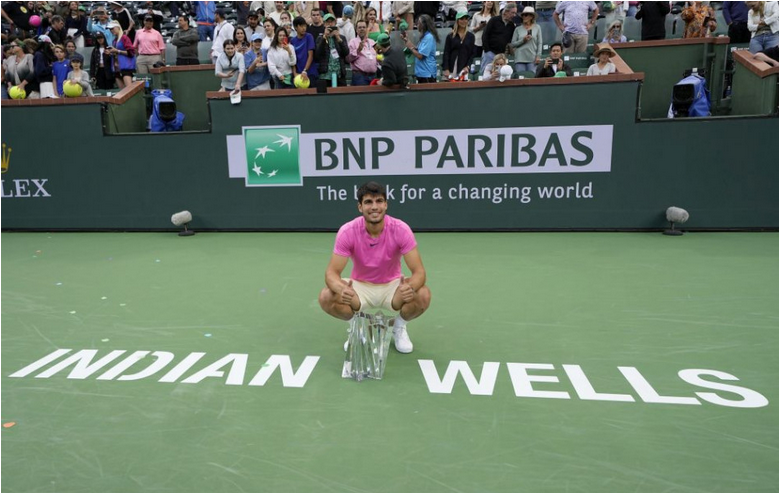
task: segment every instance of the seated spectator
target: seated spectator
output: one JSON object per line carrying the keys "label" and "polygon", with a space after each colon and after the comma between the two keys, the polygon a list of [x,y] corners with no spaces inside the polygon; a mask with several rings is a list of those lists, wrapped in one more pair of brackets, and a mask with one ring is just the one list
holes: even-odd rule
{"label": "seated spectator", "polygon": [[68,4],[69,8],[69,12],[65,20],[65,26],[68,37],[75,41],[77,48],[84,48],[85,44],[85,39],[84,37],[87,32],[87,18],[84,14],[84,7],[80,7],[77,1],[73,1]]}
{"label": "seated spectator", "polygon": [[751,34],[750,47],[749,45],[750,52],[754,54],[775,46],[779,45],[779,7],[778,2],[772,1],[765,2],[747,2],[749,8],[748,17],[748,28]]}
{"label": "seated spectator", "polygon": [[617,20],[612,23],[607,30],[606,34],[602,41],[604,43],[623,43],[627,42],[627,37],[622,33],[623,25],[623,21]]}
{"label": "seated spectator", "polygon": [[563,48],[561,43],[557,42],[550,47],[550,54],[539,66],[536,72],[535,78],[548,77],[554,77],[559,72],[564,72],[568,77],[573,75],[572,68],[562,60]]}
{"label": "seated spectator", "polygon": [[757,60],[760,60],[769,64],[773,67],[779,67],[779,48],[777,45],[760,52],[756,53],[753,58]]}
{"label": "seated spectator", "polygon": [[499,80],[500,74],[500,70],[503,66],[508,65],[508,60],[505,54],[496,54],[491,62],[485,68],[481,78],[482,81],[495,81]]}
{"label": "seated spectator", "polygon": [[683,38],[687,39],[694,38],[705,38],[710,36],[710,34],[716,30],[717,26],[714,10],[709,6],[709,2],[695,1],[689,6],[682,10],[681,17],[686,22],[683,32]]}
{"label": "seated spectator", "polygon": [[605,46],[598,49],[595,55],[598,59],[596,63],[592,64],[588,69],[587,76],[605,75],[617,72],[616,67],[613,63],[609,61],[609,58],[614,56],[615,52],[608,47]]}
{"label": "seated spectator", "polygon": [[215,75],[222,80],[219,91],[237,91],[241,88],[246,70],[243,55],[237,52],[236,47],[233,40],[225,40],[222,47],[223,51],[219,57],[215,65]]}
{"label": "seated spectator", "polygon": [[90,78],[88,73],[82,69],[82,60],[77,58],[73,58],[70,60],[71,70],[67,76],[67,80],[73,83],[79,84],[82,88],[83,91],[81,96],[86,96],[90,97],[94,96],[90,83]]}

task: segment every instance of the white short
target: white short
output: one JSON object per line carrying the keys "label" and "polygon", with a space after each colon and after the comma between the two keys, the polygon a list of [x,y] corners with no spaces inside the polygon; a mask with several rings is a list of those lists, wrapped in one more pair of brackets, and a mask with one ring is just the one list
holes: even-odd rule
{"label": "white short", "polygon": [[[353,281],[352,286],[359,298],[361,303],[360,311],[364,312],[373,309],[384,309],[393,312],[399,311],[392,308],[392,300],[397,288],[400,284],[400,280],[397,279],[385,284],[376,284],[365,282]],[[347,283],[350,279],[342,279]]]}

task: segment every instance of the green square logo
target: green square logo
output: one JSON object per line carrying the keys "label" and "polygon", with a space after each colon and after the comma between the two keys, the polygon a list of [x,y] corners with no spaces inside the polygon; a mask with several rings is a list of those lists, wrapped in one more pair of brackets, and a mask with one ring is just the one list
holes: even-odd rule
{"label": "green square logo", "polygon": [[273,186],[302,185],[302,179],[299,167],[299,127],[264,127],[262,128],[243,128],[247,165],[246,186]]}

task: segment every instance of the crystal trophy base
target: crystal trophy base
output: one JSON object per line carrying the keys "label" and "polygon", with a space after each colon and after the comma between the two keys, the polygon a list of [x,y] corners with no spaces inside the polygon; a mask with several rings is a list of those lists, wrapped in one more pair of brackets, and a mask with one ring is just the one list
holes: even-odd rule
{"label": "crystal trophy base", "polygon": [[381,311],[373,315],[358,312],[350,321],[348,345],[342,372],[342,378],[352,378],[359,382],[365,379],[382,379],[386,363],[393,331],[393,318],[386,317]]}

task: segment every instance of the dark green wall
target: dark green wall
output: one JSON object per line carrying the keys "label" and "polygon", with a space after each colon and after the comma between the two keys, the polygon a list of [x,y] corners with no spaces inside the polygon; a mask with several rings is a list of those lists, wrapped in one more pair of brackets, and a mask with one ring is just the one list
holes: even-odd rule
{"label": "dark green wall", "polygon": [[[689,229],[778,228],[778,118],[718,118],[707,120],[635,122],[638,82],[452,88],[445,90],[245,98],[240,105],[231,105],[228,100],[211,100],[212,132],[194,133],[102,136],[99,106],[3,107],[4,130],[3,143],[13,148],[9,169],[2,176],[5,195],[14,188],[14,181],[44,180],[48,197],[3,197],[3,229],[172,229],[169,219],[172,213],[188,208],[194,215],[193,229],[334,229],[356,214],[354,201],[319,201],[317,186],[349,189],[367,180],[362,177],[306,177],[302,187],[246,188],[243,180],[228,177],[226,135],[239,135],[243,126],[300,124],[303,133],[352,132],[447,129],[614,125],[611,173],[463,175],[376,177],[397,189],[404,184],[429,190],[464,185],[497,187],[505,183],[536,187],[592,183],[593,199],[534,200],[525,205],[517,201],[425,201],[391,204],[389,212],[405,218],[415,229],[656,229],[665,226],[664,210],[673,204],[690,210]],[[59,160],[42,153],[41,136],[55,136],[63,143],[82,143],[83,154],[66,153]],[[761,156],[749,163],[746,142],[768,143]]]}

